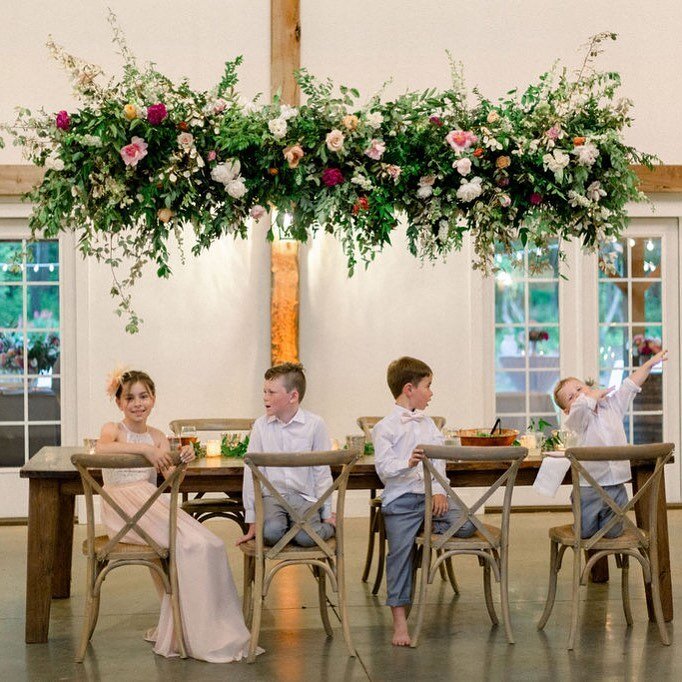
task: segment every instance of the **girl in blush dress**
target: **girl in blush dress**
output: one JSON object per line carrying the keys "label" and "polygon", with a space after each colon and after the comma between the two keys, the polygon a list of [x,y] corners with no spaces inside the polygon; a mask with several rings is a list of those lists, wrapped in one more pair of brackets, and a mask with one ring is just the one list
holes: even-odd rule
{"label": "girl in blush dress", "polygon": [[[187,654],[193,658],[216,663],[235,661],[247,656],[250,634],[244,623],[240,602],[227,560],[223,541],[181,509],[178,513],[176,554],[180,608]],[[147,374],[138,370],[113,374],[108,385],[108,392],[124,415],[122,421],[106,423],[102,428],[97,447],[97,453],[124,453],[141,454],[149,460],[150,468],[103,470],[104,488],[126,513],[133,515],[156,490],[157,471],[163,474],[172,464],[169,442],[162,432],[146,424],[155,403],[155,385]],[[157,627],[147,633],[147,640],[154,642],[154,652],[167,657],[179,656],[179,650],[174,629],[170,599],[161,588],[160,580],[152,570],[161,598],[161,611]],[[140,527],[163,546],[168,540],[169,502],[161,496],[139,521]],[[111,538],[125,523],[110,506],[102,502],[102,521]],[[184,446],[181,451],[181,459],[186,462],[194,458],[193,446]],[[122,541],[143,544],[143,540],[130,530]]]}

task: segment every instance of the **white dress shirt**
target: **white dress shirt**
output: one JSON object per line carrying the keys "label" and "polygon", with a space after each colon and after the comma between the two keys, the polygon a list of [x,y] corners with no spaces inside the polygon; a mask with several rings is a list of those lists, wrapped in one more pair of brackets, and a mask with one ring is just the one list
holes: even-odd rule
{"label": "white dress shirt", "polygon": [[[372,438],[375,456],[375,468],[384,485],[381,504],[386,505],[394,499],[407,493],[424,494],[423,465],[419,464],[414,467],[408,467],[408,461],[417,444],[428,444],[443,445],[444,437],[430,417],[419,411],[412,412],[396,404],[390,414],[375,425],[372,430]],[[436,469],[445,477],[445,460],[432,460]],[[447,494],[440,484],[433,480],[433,494]]]}
{"label": "white dress shirt", "polygon": [[[300,452],[332,449],[325,423],[320,417],[300,408],[291,420],[287,424],[274,417],[262,416],[255,421],[251,433],[247,452]],[[293,492],[299,494],[311,502],[317,501],[332,483],[330,466],[316,466],[314,467],[262,467],[262,472],[280,493]],[[245,510],[245,522],[255,523],[255,506],[252,470],[245,466],[243,482],[243,502]],[[322,508],[322,516],[325,520],[331,516],[331,499],[327,499]],[[263,487],[263,496],[270,496],[269,491]]]}
{"label": "white dress shirt", "polygon": [[[623,420],[635,395],[642,390],[631,379],[626,378],[618,389],[598,402],[585,394],[581,394],[571,406],[569,414],[565,422],[565,427],[578,435],[580,445],[594,447],[627,445],[627,438],[624,427]],[[582,462],[583,466],[600,485],[615,485],[629,481],[631,477],[630,461],[604,461],[602,462]],[[582,478],[581,485],[588,485]]]}

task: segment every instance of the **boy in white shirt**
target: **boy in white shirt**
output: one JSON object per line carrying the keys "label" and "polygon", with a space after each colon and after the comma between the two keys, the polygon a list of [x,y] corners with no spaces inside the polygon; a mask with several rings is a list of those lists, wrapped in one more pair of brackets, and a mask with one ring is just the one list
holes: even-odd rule
{"label": "boy in white shirt", "polygon": [[[299,452],[332,449],[325,424],[320,417],[302,409],[300,405],[305,393],[306,383],[302,365],[294,363],[283,363],[266,370],[263,394],[265,414],[255,421],[250,436],[248,452]],[[332,483],[330,466],[292,467],[262,468],[263,473],[293,508],[302,514],[315,503]],[[263,487],[264,517],[263,537],[266,545],[274,546],[292,525],[291,518],[284,508]],[[245,520],[249,525],[248,532],[237,540],[238,545],[255,537],[255,509],[253,475],[250,468],[244,467],[243,502],[245,510]],[[335,518],[331,511],[331,500],[328,500],[309,523],[321,538],[326,540],[333,536],[335,531]],[[298,531],[293,541],[300,546],[316,546],[314,541],[305,531]]]}
{"label": "boy in white shirt", "polygon": [[[372,433],[375,455],[375,468],[384,485],[382,508],[389,550],[386,560],[387,592],[387,603],[391,608],[394,628],[392,642],[395,646],[410,646],[405,606],[411,603],[412,557],[416,537],[423,523],[425,496],[422,461],[425,454],[418,444],[443,444],[443,437],[431,418],[423,413],[432,396],[432,371],[423,361],[409,357],[402,357],[390,364],[387,373],[387,381],[396,403],[392,412],[374,426]],[[446,492],[434,479],[433,484],[433,533],[441,533],[455,523],[460,515],[457,509],[451,506]],[[470,537],[476,530],[469,520],[455,533],[459,537]],[[445,461],[434,459],[434,465],[445,477]]]}
{"label": "boy in white shirt", "polygon": [[[567,416],[565,427],[579,436],[579,445],[594,447],[628,445],[623,420],[635,395],[641,391],[641,387],[656,364],[667,359],[668,350],[662,350],[639,367],[614,391],[613,387],[602,389],[593,388],[573,376],[559,381],[554,390],[554,400]],[[628,498],[624,483],[631,480],[630,462],[620,461],[583,462],[583,466],[611,498],[621,507],[627,503]],[[613,512],[599,496],[597,490],[581,482],[581,537],[590,537],[607,524],[613,516]],[[617,523],[604,536],[611,538],[621,535],[623,531],[622,523]]]}

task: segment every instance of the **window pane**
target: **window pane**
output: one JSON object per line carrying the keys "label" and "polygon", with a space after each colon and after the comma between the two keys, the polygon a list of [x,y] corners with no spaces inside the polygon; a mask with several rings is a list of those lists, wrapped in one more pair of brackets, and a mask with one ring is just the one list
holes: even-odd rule
{"label": "window pane", "polygon": [[8,426],[0,424],[0,467],[19,467],[24,465],[24,426]]}
{"label": "window pane", "polygon": [[60,445],[61,441],[61,430],[59,425],[37,425],[33,426],[29,426],[29,458],[38,452],[39,449],[45,446],[51,446]]}
{"label": "window pane", "polygon": [[11,328],[17,328],[20,324],[22,317],[23,304],[22,299],[22,290],[21,286],[4,286],[0,285],[0,327]]}
{"label": "window pane", "polygon": [[537,328],[529,329],[528,335],[529,341],[529,356],[532,358],[547,358],[547,360],[533,362],[529,363],[531,367],[559,367],[559,327],[548,327],[543,329]]}
{"label": "window pane", "polygon": [[663,411],[663,374],[659,371],[652,371],[645,383],[642,386],[642,390],[635,398],[633,402],[633,409],[635,412],[640,411]]}
{"label": "window pane", "polygon": [[510,416],[501,418],[500,427],[504,429],[514,429],[518,430],[520,434],[524,433],[528,426],[526,417],[522,416]]}
{"label": "window pane", "polygon": [[518,368],[525,367],[525,363],[524,328],[497,328],[495,331],[495,350],[496,364],[498,368]]}
{"label": "window pane", "polygon": [[13,241],[0,241],[0,282],[21,281],[23,273],[19,270],[13,273],[11,266],[12,260],[14,255],[21,252],[21,242]]}
{"label": "window pane", "polygon": [[529,276],[530,278],[557,279],[559,276],[559,253],[558,244],[555,240],[550,245],[548,250],[539,250],[530,249],[528,254]]}
{"label": "window pane", "polygon": [[627,242],[625,238],[605,245],[601,248],[599,254],[600,262],[606,262],[612,269],[613,275],[603,271],[602,267],[599,268],[599,278],[622,277],[627,277]]}
{"label": "window pane", "polygon": [[520,372],[502,372],[498,371],[496,374],[496,409],[498,413],[521,412],[525,412],[526,373],[522,371]]}
{"label": "window pane", "polygon": [[11,374],[22,373],[24,364],[23,353],[23,334],[8,332],[0,332],[0,374]]}
{"label": "window pane", "polygon": [[662,322],[662,316],[661,282],[632,282],[632,316],[633,322]]}
{"label": "window pane", "polygon": [[61,416],[60,403],[60,379],[47,376],[42,376],[38,378],[29,380],[30,384],[28,394],[28,418],[32,421],[59,421]]}
{"label": "window pane", "polygon": [[599,377],[599,387],[605,388],[619,386],[626,377],[630,374],[630,370],[617,367],[612,368],[606,368],[601,371]]}
{"label": "window pane", "polygon": [[633,358],[632,359],[633,366],[638,366],[647,360],[653,355],[662,349],[662,326],[658,325],[637,326],[633,325],[632,330],[632,340],[631,345]]}
{"label": "window pane", "polygon": [[5,421],[23,421],[24,417],[24,385],[23,378],[16,378],[2,377],[0,380],[0,422]]}
{"label": "window pane", "polygon": [[625,366],[629,365],[629,359],[627,339],[627,327],[604,326],[600,326],[599,331],[599,361],[600,367],[610,367]]}
{"label": "window pane", "polygon": [[45,241],[27,244],[27,251],[28,255],[26,268],[27,268],[27,281],[38,281],[42,282],[59,280],[59,248],[58,241]]}
{"label": "window pane", "polygon": [[42,333],[37,333],[33,332],[28,334],[28,363],[27,370],[28,374],[44,374],[52,372],[59,373],[60,341],[60,335],[56,332]]}
{"label": "window pane", "polygon": [[633,244],[631,250],[632,274],[632,278],[649,277],[661,277],[661,238],[639,238],[633,240]]}
{"label": "window pane", "polygon": [[628,321],[627,297],[627,286],[623,283],[617,284],[603,281],[599,283],[599,322],[606,323],[624,323]]}
{"label": "window pane", "polygon": [[498,273],[496,277],[495,316],[495,322],[508,324],[515,323],[523,323],[525,320],[524,309],[524,283],[512,280],[506,273]]}
{"label": "window pane", "polygon": [[643,415],[633,414],[633,444],[643,444],[657,442],[662,442],[663,438],[662,433],[662,415]]}
{"label": "window pane", "polygon": [[31,328],[59,328],[59,286],[29,286],[27,287],[28,293],[28,326]]}
{"label": "window pane", "polygon": [[558,283],[533,283],[529,284],[529,323],[534,324],[547,322],[552,323],[557,323],[559,318],[559,308]]}
{"label": "window pane", "polygon": [[531,399],[530,412],[550,412],[554,410],[551,394],[555,385],[559,380],[559,370],[555,371],[529,371],[528,384]]}

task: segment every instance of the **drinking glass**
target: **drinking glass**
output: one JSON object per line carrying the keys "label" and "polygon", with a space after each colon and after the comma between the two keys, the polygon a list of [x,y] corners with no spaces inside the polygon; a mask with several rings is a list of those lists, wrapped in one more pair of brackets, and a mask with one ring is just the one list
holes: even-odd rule
{"label": "drinking glass", "polygon": [[96,446],[99,439],[93,438],[83,438],[83,444],[88,454],[92,455],[96,453]]}
{"label": "drinking glass", "polygon": [[182,445],[182,441],[180,437],[175,435],[169,435],[168,439],[170,446],[171,451],[178,451]]}
{"label": "drinking glass", "polygon": [[181,432],[180,436],[182,446],[186,445],[193,444],[198,440],[196,427],[192,425],[181,426]]}

